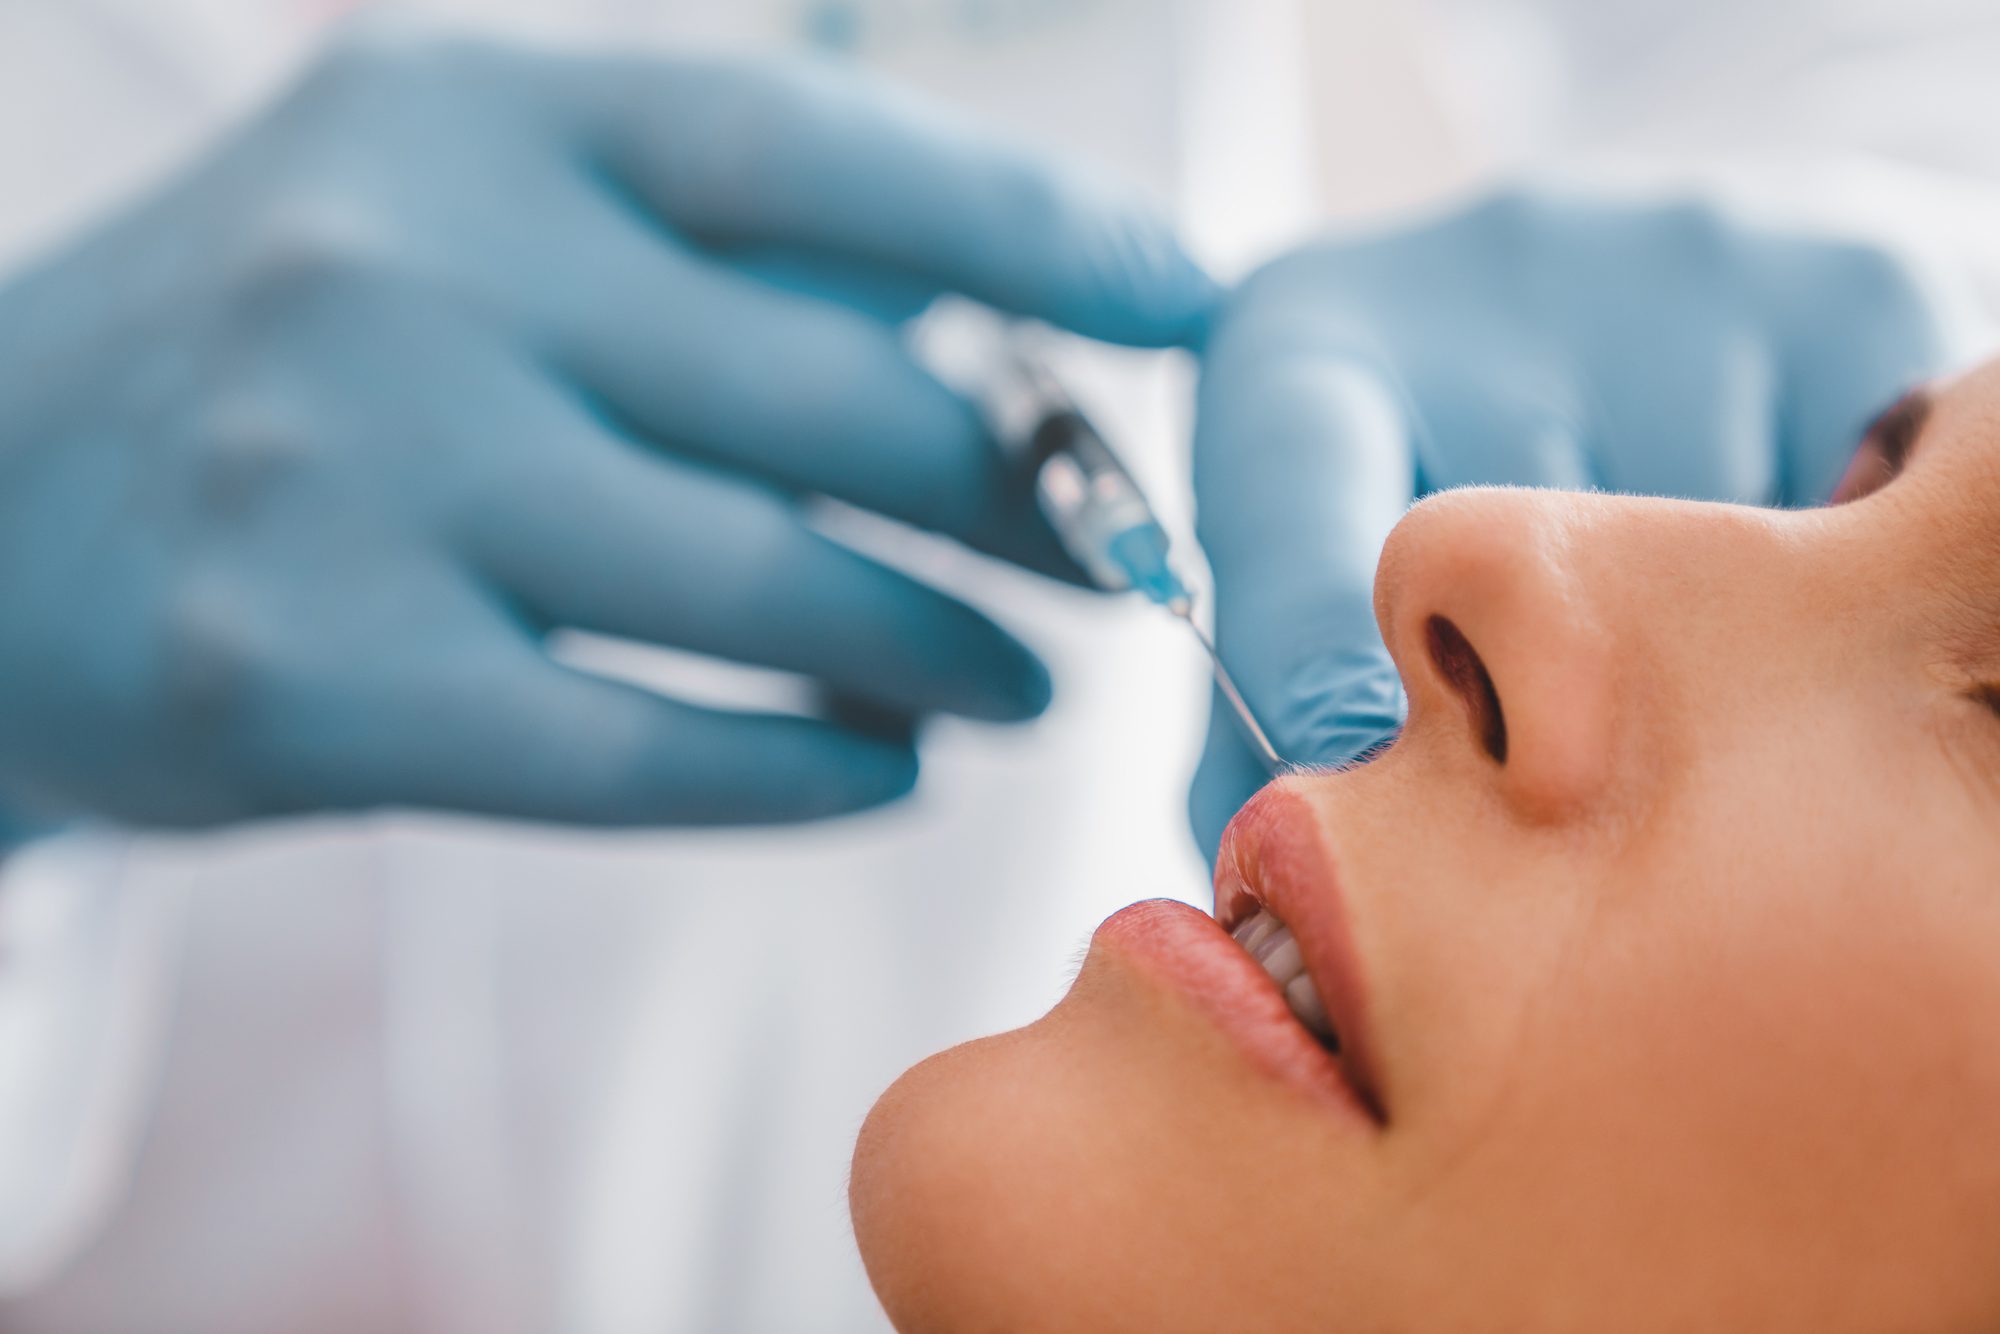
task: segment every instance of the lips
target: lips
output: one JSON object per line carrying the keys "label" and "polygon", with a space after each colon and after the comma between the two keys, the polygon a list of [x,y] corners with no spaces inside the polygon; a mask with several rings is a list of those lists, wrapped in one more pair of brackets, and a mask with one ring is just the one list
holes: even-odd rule
{"label": "lips", "polygon": [[1368,1018],[1363,977],[1338,870],[1308,800],[1281,782],[1267,787],[1245,805],[1226,830],[1217,859],[1215,879],[1215,916],[1222,929],[1234,931],[1262,910],[1291,930],[1332,1031],[1343,1077],[1378,1121],[1386,1119],[1383,1090]]}
{"label": "lips", "polygon": [[[1217,870],[1215,918],[1173,901],[1149,901],[1121,911],[1099,928],[1094,945],[1111,947],[1192,1001],[1264,1071],[1331,1105],[1360,1124],[1378,1128],[1385,1119],[1365,1029],[1361,990],[1333,871],[1306,802],[1279,785],[1264,792],[1240,813],[1225,836]],[[1280,919],[1296,941],[1315,989],[1325,1002],[1324,1022],[1338,1039],[1325,1042],[1306,1027],[1267,968],[1228,933],[1261,911]]]}

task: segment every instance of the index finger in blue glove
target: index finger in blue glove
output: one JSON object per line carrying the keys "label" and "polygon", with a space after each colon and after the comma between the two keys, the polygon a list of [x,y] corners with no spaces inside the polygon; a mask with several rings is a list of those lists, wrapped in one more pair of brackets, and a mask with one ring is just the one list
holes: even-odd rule
{"label": "index finger in blue glove", "polygon": [[1285,758],[1304,763],[1342,762],[1377,743],[1401,722],[1401,691],[1374,621],[1372,588],[1381,543],[1414,498],[1415,474],[1405,414],[1389,383],[1311,313],[1253,285],[1222,319],[1208,349],[1198,412],[1194,463],[1200,538],[1214,573],[1218,647]]}
{"label": "index finger in blue glove", "polygon": [[808,65],[695,64],[648,60],[582,63],[574,72],[600,154],[613,175],[673,230],[726,247],[772,245],[819,250],[909,271],[939,286],[1096,337],[1148,346],[1197,339],[1217,290],[1158,217],[1133,201],[1059,172],[915,100]]}
{"label": "index finger in blue glove", "polygon": [[[1341,763],[1391,736],[1403,718],[1400,683],[1377,630],[1372,607],[1373,576],[1381,542],[1415,495],[1414,464],[1404,414],[1386,382],[1305,311],[1253,303],[1251,298],[1224,316],[1206,355],[1197,421],[1195,463],[1199,536],[1214,574],[1218,649],[1283,757],[1298,764]],[[1219,697],[1212,704],[1209,740],[1190,792],[1190,822],[1203,853],[1212,858],[1227,820],[1270,775],[1243,742]]]}

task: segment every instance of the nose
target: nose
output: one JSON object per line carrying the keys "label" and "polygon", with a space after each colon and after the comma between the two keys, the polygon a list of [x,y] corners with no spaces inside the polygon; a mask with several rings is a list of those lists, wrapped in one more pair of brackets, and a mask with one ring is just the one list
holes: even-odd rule
{"label": "nose", "polygon": [[1539,823],[1573,819],[1611,797],[1619,726],[1618,672],[1622,656],[1632,651],[1629,625],[1621,625],[1615,581],[1601,564],[1587,565],[1593,498],[1526,490],[1469,489],[1436,495],[1413,509],[1390,535],[1377,570],[1376,613],[1386,642],[1404,679],[1410,710],[1404,740],[1414,748],[1442,733],[1447,752],[1478,768],[1520,818]]}

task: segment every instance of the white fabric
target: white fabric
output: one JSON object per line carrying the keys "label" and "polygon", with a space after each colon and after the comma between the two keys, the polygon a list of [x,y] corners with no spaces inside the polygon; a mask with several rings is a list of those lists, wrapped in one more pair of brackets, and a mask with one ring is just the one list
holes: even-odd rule
{"label": "white fabric", "polygon": [[127,866],[125,839],[93,830],[32,846],[13,859],[0,892],[0,1091],[0,1182],[7,1183],[7,1207],[0,1211],[0,1291],[25,1291],[46,1280],[116,1201],[129,1166],[160,1046],[164,1006],[178,954],[174,932],[182,894],[169,865]]}
{"label": "white fabric", "polygon": [[[1171,624],[957,558],[933,572],[1020,628],[1052,658],[1060,693],[1048,719],[1025,731],[940,724],[927,739],[923,789],[898,809],[800,832],[585,836],[414,818],[327,822],[106,851],[56,843],[0,869],[0,1328],[26,1334],[842,1331],[881,1327],[848,1238],[842,1185],[851,1137],[873,1095],[910,1062],[946,1044],[1030,1018],[1058,993],[1076,946],[1105,911],[1144,894],[1202,895],[1181,812],[1204,700],[1200,661]],[[1139,180],[1176,204],[1204,251],[1233,273],[1322,218],[1403,207],[1515,164],[1603,157],[1873,162],[1843,205],[1918,198],[1926,227],[1990,216],[1995,143],[1979,113],[1998,50],[1986,0],[1794,0],[1758,6],[1689,0],[1439,0],[1423,9],[1381,0],[685,0],[461,0],[460,13],[537,34],[767,46],[836,40],[859,62],[1005,121],[1023,136]],[[4,0],[0,29],[0,265],[31,252],[181,156],[287,73],[338,6],[325,0]],[[1179,522],[1186,368],[1150,356],[1098,354],[1076,371]],[[580,650],[604,668],[648,676],[655,660],[599,641]]]}

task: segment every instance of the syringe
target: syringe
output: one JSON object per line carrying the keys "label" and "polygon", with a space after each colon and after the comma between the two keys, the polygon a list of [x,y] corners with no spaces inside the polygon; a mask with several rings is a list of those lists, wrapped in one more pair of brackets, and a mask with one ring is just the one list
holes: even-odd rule
{"label": "syringe", "polygon": [[1005,445],[1021,455],[1022,464],[1034,472],[1039,506],[1069,554],[1100,588],[1110,591],[1135,590],[1186,623],[1212,663],[1214,678],[1251,744],[1275,775],[1286,766],[1223,664],[1213,641],[1194,617],[1194,597],[1169,560],[1170,539],[1137,483],[1047,367],[1017,336],[1006,344],[1007,372],[988,378],[988,412]]}

